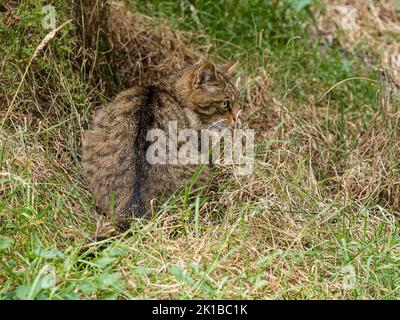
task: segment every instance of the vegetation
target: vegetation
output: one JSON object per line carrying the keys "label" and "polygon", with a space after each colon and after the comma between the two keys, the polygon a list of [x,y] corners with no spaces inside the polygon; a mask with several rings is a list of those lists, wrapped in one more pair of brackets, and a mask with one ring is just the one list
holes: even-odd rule
{"label": "vegetation", "polygon": [[257,133],[257,156],[253,174],[237,178],[228,167],[217,168],[214,184],[201,192],[185,187],[159,209],[159,214],[149,221],[135,221],[127,234],[98,242],[90,240],[103,218],[96,213],[94,200],[87,190],[80,172],[80,142],[82,131],[90,125],[91,111],[125,87],[121,71],[113,67],[117,57],[107,55],[100,38],[96,37],[91,51],[74,8],[80,1],[50,1],[57,11],[57,27],[68,22],[53,35],[42,26],[44,0],[24,0],[18,5],[0,4],[0,299],[151,299],[155,298],[264,299],[398,299],[400,295],[400,168],[399,85],[393,65],[385,63],[384,54],[399,41],[400,10],[390,1],[372,1],[382,16],[383,25],[391,23],[392,33],[371,32],[378,26],[371,24],[372,8],[354,4],[361,11],[357,38],[350,41],[344,31],[337,26],[325,34],[320,22],[329,24],[327,12],[333,1],[292,0],[276,1],[246,0],[220,1],[127,1],[134,12],[146,21],[146,14],[163,27],[178,33],[177,37],[164,33],[169,42],[184,39],[173,47],[195,52],[191,59],[201,56],[217,61],[239,59],[244,122]]}

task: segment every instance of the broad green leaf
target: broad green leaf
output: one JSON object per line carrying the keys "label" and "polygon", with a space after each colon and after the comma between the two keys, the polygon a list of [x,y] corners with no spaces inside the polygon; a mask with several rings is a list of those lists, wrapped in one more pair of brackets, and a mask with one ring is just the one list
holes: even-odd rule
{"label": "broad green leaf", "polygon": [[292,0],[291,3],[292,8],[296,11],[299,12],[311,4],[312,4],[313,0]]}
{"label": "broad green leaf", "polygon": [[10,238],[4,236],[0,236],[0,250],[3,250],[9,248],[13,244],[13,240]]}

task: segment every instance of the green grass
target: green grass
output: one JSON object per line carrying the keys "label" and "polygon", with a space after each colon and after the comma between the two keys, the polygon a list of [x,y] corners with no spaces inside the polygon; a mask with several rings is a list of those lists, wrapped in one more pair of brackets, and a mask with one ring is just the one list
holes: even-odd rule
{"label": "green grass", "polygon": [[[135,221],[129,233],[86,246],[101,217],[96,213],[93,199],[86,189],[79,164],[81,130],[87,126],[91,107],[106,99],[101,88],[93,85],[74,64],[77,47],[73,24],[62,30],[34,60],[0,136],[0,299],[69,299],[198,298],[221,299],[235,298],[254,299],[398,299],[400,295],[400,243],[399,228],[400,134],[396,116],[399,112],[398,93],[380,81],[378,53],[365,45],[346,52],[337,42],[330,45],[309,31],[315,19],[308,2],[323,10],[322,3],[310,1],[237,1],[224,1],[219,5],[210,1],[164,1],[135,1],[138,10],[154,17],[162,17],[178,29],[204,35],[197,45],[212,44],[210,56],[241,60],[241,76],[256,76],[265,70],[273,81],[267,91],[284,114],[266,138],[259,143],[255,170],[252,175],[237,179],[227,167],[216,171],[219,183],[211,187],[208,194],[198,193],[185,187],[160,208],[159,216],[148,222]],[[16,10],[20,18],[11,29],[0,23],[1,60],[5,62],[0,74],[0,110],[3,118],[9,107],[30,57],[47,32],[41,28],[41,1],[26,0]],[[60,21],[65,21],[71,17],[70,8],[60,0],[55,2]],[[352,77],[364,77],[376,81],[352,80],[340,85],[319,102],[320,97],[337,83]],[[363,58],[366,49],[373,57],[370,65],[365,65]]]}
{"label": "green grass", "polygon": [[[372,65],[365,71],[360,55],[360,48],[353,53],[347,52],[336,43],[331,46],[322,43],[321,39],[310,36],[310,30],[309,26],[314,24],[315,19],[308,5],[301,5],[297,3],[314,4],[322,10],[323,6],[317,1],[299,1],[291,0],[266,2],[261,0],[247,1],[239,0],[215,2],[206,0],[196,1],[192,4],[188,1],[156,1],[136,1],[138,9],[144,13],[166,18],[180,29],[208,35],[200,45],[212,44],[216,51],[217,55],[224,59],[238,59],[247,72],[254,73],[261,68],[266,68],[274,80],[274,91],[283,96],[288,90],[301,83],[293,93],[294,98],[300,98],[305,102],[310,95],[319,95],[341,80],[356,76],[369,77],[376,80],[378,75],[377,66]],[[344,89],[340,88],[332,94],[332,99],[341,101],[351,93],[350,101],[352,105],[359,103],[374,104],[377,87],[363,81],[347,82]]]}

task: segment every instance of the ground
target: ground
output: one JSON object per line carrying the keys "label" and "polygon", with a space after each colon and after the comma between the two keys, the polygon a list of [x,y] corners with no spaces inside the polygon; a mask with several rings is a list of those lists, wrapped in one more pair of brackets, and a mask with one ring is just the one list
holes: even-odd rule
{"label": "ground", "polygon": [[[119,14],[128,14],[117,4],[106,10],[107,0],[90,0],[91,9],[79,8],[81,1],[27,1],[6,1],[0,9],[0,299],[115,299],[193,298],[294,299],[398,299],[400,295],[400,126],[399,91],[400,49],[400,8],[396,1],[345,1],[291,0],[266,2],[261,0],[212,2],[208,1],[126,1],[133,13],[121,20]],[[96,212],[93,198],[87,190],[80,166],[80,143],[83,130],[89,126],[93,110],[110,99],[123,88],[157,79],[162,70],[200,59],[209,59],[219,62],[236,59],[241,63],[236,77],[241,85],[241,101],[244,126],[256,129],[256,160],[254,172],[248,176],[235,176],[229,166],[215,169],[213,184],[200,191],[185,187],[159,209],[158,215],[149,221],[135,221],[128,233],[98,242],[90,240],[103,218]],[[51,3],[57,14],[56,32],[44,28],[42,7]],[[96,14],[85,17],[79,10]]]}

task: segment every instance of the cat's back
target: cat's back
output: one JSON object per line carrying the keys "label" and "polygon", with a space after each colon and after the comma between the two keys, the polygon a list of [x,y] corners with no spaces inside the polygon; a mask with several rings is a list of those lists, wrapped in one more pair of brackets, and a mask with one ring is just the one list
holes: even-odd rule
{"label": "cat's back", "polygon": [[135,155],[133,142],[138,132],[137,114],[142,106],[146,95],[146,88],[137,87],[125,91],[116,96],[112,102],[102,107],[96,111],[93,117],[93,127],[85,132],[82,143],[82,165],[84,173],[88,180],[88,184],[90,191],[96,195],[97,205],[99,210],[104,213],[108,213],[119,210],[119,204],[124,203],[129,196],[132,185],[135,175],[133,164],[135,160]]}

